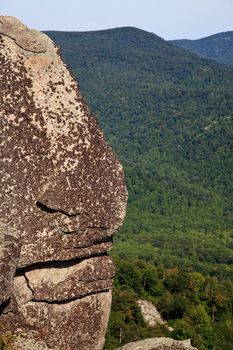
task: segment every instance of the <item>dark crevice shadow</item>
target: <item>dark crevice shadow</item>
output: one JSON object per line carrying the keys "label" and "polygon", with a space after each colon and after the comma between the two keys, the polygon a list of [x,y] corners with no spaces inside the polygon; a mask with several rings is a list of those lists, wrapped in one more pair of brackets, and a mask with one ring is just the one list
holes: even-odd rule
{"label": "dark crevice shadow", "polygon": [[0,307],[0,315],[4,314],[5,312],[3,311],[7,311],[7,307],[9,306],[11,302],[11,298],[8,299],[1,304]]}
{"label": "dark crevice shadow", "polygon": [[54,214],[56,213],[60,213],[65,215],[69,217],[74,217],[78,215],[79,215],[79,213],[71,214],[68,213],[58,208],[57,209],[51,208],[46,205],[43,203],[39,201],[37,201],[36,204],[37,207],[41,210],[47,213]]}
{"label": "dark crevice shadow", "polygon": [[31,302],[38,303],[44,303],[48,304],[63,305],[68,304],[74,301],[83,299],[87,297],[88,296],[97,295],[103,293],[109,292],[110,288],[104,288],[104,289],[99,291],[93,292],[88,293],[82,296],[75,297],[65,300],[59,301],[57,300],[53,301],[49,301],[45,299],[42,299],[38,300],[33,298],[32,297]]}
{"label": "dark crevice shadow", "polygon": [[[40,201],[36,201],[35,205],[41,210],[44,212],[51,214],[60,213],[69,217],[76,217],[80,215],[85,215],[89,217],[92,220],[91,214],[85,211],[78,211],[74,213],[71,214],[60,208],[52,208],[48,206]],[[106,227],[103,227],[104,228],[102,229],[106,229]],[[102,228],[102,227],[98,227],[98,228]]]}
{"label": "dark crevice shadow", "polygon": [[55,213],[59,212],[58,210],[47,207],[46,205],[41,202],[37,201],[36,204],[37,207],[43,211],[47,213]]}
{"label": "dark crevice shadow", "polygon": [[26,272],[39,269],[47,269],[52,268],[61,269],[74,266],[75,265],[79,264],[83,261],[85,260],[89,260],[93,258],[102,257],[106,256],[107,257],[109,256],[107,252],[102,252],[104,253],[94,254],[90,256],[82,258],[78,258],[69,260],[59,261],[56,260],[54,261],[38,262],[26,267],[18,268],[16,271],[16,277],[20,276],[24,276]]}

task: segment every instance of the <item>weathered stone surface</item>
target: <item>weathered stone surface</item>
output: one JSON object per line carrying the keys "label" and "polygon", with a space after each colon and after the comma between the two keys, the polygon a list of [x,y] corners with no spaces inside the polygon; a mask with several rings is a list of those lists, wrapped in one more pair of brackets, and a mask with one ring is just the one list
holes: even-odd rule
{"label": "weathered stone surface", "polygon": [[[110,292],[114,271],[111,259],[105,253],[111,246],[112,235],[121,224],[125,213],[127,196],[122,167],[105,140],[103,134],[84,101],[76,83],[60,56],[59,51],[46,35],[29,29],[13,17],[0,17],[0,179],[1,183],[0,200],[0,221],[5,229],[0,234],[1,303],[11,301],[7,309],[2,306],[3,312],[0,318],[0,334],[8,331],[17,333],[34,334],[27,342],[41,341],[51,348],[68,349],[101,349],[110,308]],[[18,233],[11,237],[8,232]]]}
{"label": "weathered stone surface", "polygon": [[[107,239],[121,223],[125,210],[126,194],[121,166],[107,144],[95,120],[91,115],[81,96],[77,86],[61,59],[52,41],[43,34],[37,34],[37,38],[47,50],[43,53],[26,50],[17,45],[17,36],[12,39],[2,30],[0,45],[1,77],[1,94],[0,98],[1,112],[1,153],[0,166],[2,188],[1,192],[5,197],[0,209],[0,214],[6,223],[11,222],[19,229],[24,241],[20,259],[20,266],[24,266],[37,262],[77,257],[77,251]],[[7,26],[9,32],[20,32],[21,41],[25,29],[18,22],[11,19]],[[0,29],[2,20],[0,16]]]}
{"label": "weathered stone surface", "polygon": [[[28,334],[36,341],[44,340],[46,346],[51,349],[57,349],[61,350],[70,349],[89,349],[102,350],[104,343],[104,337],[109,316],[109,312],[111,303],[111,291],[95,294],[69,302],[61,303],[29,302],[19,307],[20,314],[27,322],[27,328],[35,331]],[[23,334],[22,327],[20,331],[16,324],[13,334]],[[18,345],[20,350],[24,350],[25,342],[21,340],[22,346]],[[13,319],[13,315],[6,320],[10,324]]]}
{"label": "weathered stone surface", "polygon": [[[48,348],[44,342],[40,341],[36,341],[33,339],[33,335],[31,335],[31,339],[26,339],[25,337],[19,336],[14,340],[10,346],[10,350],[49,350],[52,348]],[[58,346],[53,349],[55,350],[59,350]]]}
{"label": "weathered stone surface", "polygon": [[0,34],[1,34],[10,38],[15,41],[15,44],[19,46],[25,50],[39,53],[43,53],[46,51],[46,47],[43,44],[40,39],[40,35],[37,31],[31,30],[29,30],[26,26],[21,23],[16,24],[16,20],[14,17],[6,16],[1,16],[0,21]]}
{"label": "weathered stone surface", "polygon": [[169,338],[162,337],[160,338],[151,338],[135,342],[129,343],[117,349],[118,350],[197,350],[197,349],[191,346],[191,344],[190,340],[179,341]]}
{"label": "weathered stone surface", "polygon": [[169,331],[173,331],[173,328],[172,328],[168,326],[166,321],[162,319],[162,318],[160,314],[154,305],[146,300],[139,299],[137,303],[138,303],[139,306],[143,317],[145,322],[147,323],[149,327],[154,327],[158,324],[163,325],[167,327]]}
{"label": "weathered stone surface", "polygon": [[0,221],[0,305],[7,301],[11,297],[13,280],[16,270],[20,252],[20,245],[21,245],[19,236],[17,230],[5,224]]}
{"label": "weathered stone surface", "polygon": [[[71,263],[67,264],[61,263],[60,266],[54,267],[49,265],[40,269],[32,269],[26,270],[25,275],[26,276],[25,280],[30,289],[33,293],[31,299],[38,301],[46,301],[51,302],[55,300],[58,301],[70,300],[79,297],[101,291],[110,289],[112,285],[112,279],[114,276],[114,270],[111,258],[107,256],[98,257],[86,259],[79,263]],[[19,290],[17,283],[17,278],[15,278],[16,284],[15,289]]]}

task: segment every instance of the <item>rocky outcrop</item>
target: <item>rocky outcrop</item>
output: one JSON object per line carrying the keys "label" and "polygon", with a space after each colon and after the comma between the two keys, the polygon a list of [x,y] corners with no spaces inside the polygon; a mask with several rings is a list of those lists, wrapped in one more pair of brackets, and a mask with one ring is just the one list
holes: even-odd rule
{"label": "rocky outcrop", "polygon": [[151,338],[135,342],[129,343],[120,348],[116,349],[119,350],[197,350],[196,348],[192,347],[190,340],[179,341],[169,338],[162,337],[160,338]]}
{"label": "rocky outcrop", "polygon": [[111,289],[114,272],[112,261],[106,252],[112,246],[112,235],[122,223],[125,212],[127,196],[122,167],[108,145],[95,119],[91,114],[80,93],[78,86],[62,60],[58,49],[46,35],[29,29],[13,17],[0,17],[0,155],[0,176],[1,180],[0,203],[0,280],[1,284],[0,299],[1,306],[0,325],[0,334],[17,334],[17,349],[27,349],[33,343],[33,349],[41,348],[75,350],[102,349],[111,301]]}
{"label": "rocky outcrop", "polygon": [[172,332],[174,329],[171,327],[169,327],[166,321],[162,319],[161,315],[160,314],[154,305],[146,300],[139,299],[137,302],[138,306],[139,306],[143,317],[145,322],[150,327],[154,327],[157,325],[164,325],[168,330]]}

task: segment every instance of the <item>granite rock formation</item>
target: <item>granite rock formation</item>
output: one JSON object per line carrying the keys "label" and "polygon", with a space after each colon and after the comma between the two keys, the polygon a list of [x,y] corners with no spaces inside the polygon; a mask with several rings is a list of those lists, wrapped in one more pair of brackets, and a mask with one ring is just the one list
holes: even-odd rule
{"label": "granite rock formation", "polygon": [[162,318],[159,312],[154,305],[146,300],[139,299],[137,302],[138,305],[141,311],[141,313],[146,324],[150,327],[154,327],[159,324],[160,325],[164,325],[171,333],[174,329],[172,327],[168,326],[167,322],[164,320]]}
{"label": "granite rock formation", "polygon": [[198,350],[192,346],[190,340],[188,340],[180,341],[169,338],[162,337],[160,338],[150,338],[143,340],[135,342],[129,343],[120,348],[116,349],[119,350]]}
{"label": "granite rock formation", "polygon": [[47,36],[34,30],[30,30],[15,18],[1,16],[0,21],[0,174],[1,181],[0,200],[0,280],[1,284],[0,297],[1,308],[0,321],[0,334],[17,334],[17,349],[28,349],[28,344],[33,343],[33,350],[41,348],[41,344],[50,349],[75,350],[102,349],[111,303],[111,290],[114,268],[107,251],[112,246],[112,236],[122,223],[125,213],[127,197],[122,167],[105,140],[103,134],[80,94],[79,88],[63,61],[56,46]]}

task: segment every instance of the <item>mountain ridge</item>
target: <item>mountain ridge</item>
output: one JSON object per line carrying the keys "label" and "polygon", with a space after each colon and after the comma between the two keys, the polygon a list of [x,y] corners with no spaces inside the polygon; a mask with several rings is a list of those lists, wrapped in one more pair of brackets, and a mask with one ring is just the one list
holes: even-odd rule
{"label": "mountain ridge", "polygon": [[216,61],[227,66],[233,67],[233,31],[227,31],[208,36],[203,38],[194,40],[184,39],[173,40],[169,42],[176,46],[190,51],[202,57]]}

